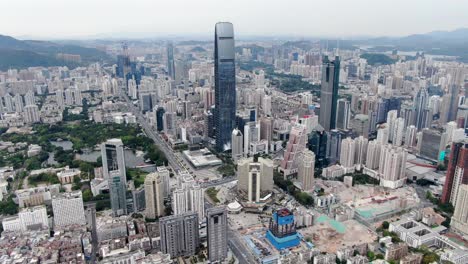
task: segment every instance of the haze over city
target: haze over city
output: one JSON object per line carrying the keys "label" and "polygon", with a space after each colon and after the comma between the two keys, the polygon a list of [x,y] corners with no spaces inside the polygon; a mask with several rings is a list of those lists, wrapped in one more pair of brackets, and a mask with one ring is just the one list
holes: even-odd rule
{"label": "haze over city", "polygon": [[0,30],[0,264],[84,263],[95,264],[205,264],[468,264],[468,24],[468,1],[337,0],[333,1],[289,0],[186,1],[112,0],[14,0],[1,3]]}
{"label": "haze over city", "polygon": [[236,25],[236,34],[240,36],[274,36],[328,37],[389,36],[400,36],[425,33],[437,30],[452,30],[468,26],[468,2],[453,0],[442,1],[432,0],[392,1],[388,0],[326,1],[294,0],[285,2],[280,0],[247,0],[225,1],[210,0],[188,1],[179,0],[165,1],[139,0],[134,1],[118,0],[105,0],[101,1],[87,0],[17,0],[3,2],[0,20],[0,33],[21,38],[55,39],[116,37],[121,38],[148,38],[160,36],[208,36],[216,21],[230,21]]}

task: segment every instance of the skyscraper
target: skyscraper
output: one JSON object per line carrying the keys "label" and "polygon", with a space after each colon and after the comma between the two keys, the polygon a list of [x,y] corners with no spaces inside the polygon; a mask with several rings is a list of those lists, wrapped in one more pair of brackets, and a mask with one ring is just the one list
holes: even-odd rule
{"label": "skyscraper", "polygon": [[329,61],[328,56],[323,57],[322,75],[321,84],[320,109],[319,122],[322,127],[327,131],[335,128],[336,124],[337,107],[338,93],[339,83],[340,61],[339,57],[337,56],[334,61]]}
{"label": "skyscraper", "polygon": [[304,149],[299,155],[298,160],[299,158],[298,165],[298,180],[301,185],[303,191],[312,191],[314,186],[315,159],[315,154],[311,151],[307,149]]}
{"label": "skyscraper", "polygon": [[423,87],[418,92],[416,96],[414,101],[415,113],[415,122],[414,124],[418,130],[420,130],[427,127],[427,113],[425,113],[426,108],[427,110],[428,100],[428,93],[427,89]]}
{"label": "skyscraper", "polygon": [[240,130],[236,129],[235,128],[232,132],[232,158],[235,162],[240,159],[243,155],[243,136]]}
{"label": "skyscraper", "polygon": [[118,216],[122,215],[127,214],[126,199],[126,174],[123,144],[121,139],[110,139],[101,145],[101,149],[103,169],[103,174],[105,179],[108,179],[109,183],[109,187],[112,211],[114,216]]}
{"label": "skyscraper", "polygon": [[339,99],[337,103],[337,107],[336,126],[337,129],[347,130],[349,126],[350,118],[350,105],[348,101],[344,99]]}
{"label": "skyscraper", "polygon": [[355,141],[349,137],[345,139],[344,138],[341,142],[340,157],[340,164],[346,169],[354,169],[355,155],[356,151],[355,146]]}
{"label": "skyscraper", "polygon": [[380,185],[386,187],[394,189],[403,186],[406,178],[406,167],[407,151],[400,147],[395,147],[389,144],[383,146],[381,152],[379,165]]}
{"label": "skyscraper", "polygon": [[301,125],[297,125],[292,128],[290,134],[288,144],[287,142],[286,148],[284,152],[284,156],[280,166],[285,178],[297,172],[297,161],[296,157],[306,146],[307,135],[305,127]]}
{"label": "skyscraper", "polygon": [[174,50],[173,45],[170,41],[167,45],[167,67],[168,75],[172,78],[170,79],[175,80],[175,69],[174,54]]}
{"label": "skyscraper", "polygon": [[214,49],[215,71],[215,103],[214,118],[216,138],[216,149],[219,151],[223,151],[231,148],[231,134],[235,124],[236,101],[235,74],[235,61],[234,38],[233,24],[226,22],[218,22],[215,27],[215,42]]}
{"label": "skyscraper", "polygon": [[181,173],[179,176],[180,182],[179,187],[172,194],[172,203],[173,211],[175,215],[180,214],[191,211],[198,213],[200,219],[204,219],[204,192],[202,188],[195,182],[194,177],[187,173]]}
{"label": "skyscraper", "polygon": [[208,252],[208,256],[209,260],[213,263],[219,262],[223,260],[227,257],[227,225],[228,227],[227,218],[227,212],[225,207],[215,207],[207,209],[206,213],[207,225],[207,236]]}
{"label": "skyscraper", "polygon": [[455,205],[459,186],[463,184],[468,184],[468,140],[465,140],[454,142],[451,147],[451,152],[449,157],[448,166],[446,174],[446,180],[443,189],[441,200],[441,202],[446,203],[451,203]]}
{"label": "skyscraper", "polygon": [[458,187],[458,191],[455,208],[453,216],[451,220],[451,229],[461,233],[466,236],[468,233],[468,185],[464,184]]}
{"label": "skyscraper", "polygon": [[164,217],[160,218],[159,226],[161,242],[161,250],[163,253],[170,254],[172,258],[183,256],[191,256],[196,254],[199,246],[199,228],[198,214],[195,212],[190,212],[182,214]]}
{"label": "skyscraper", "polygon": [[145,213],[147,218],[154,219],[161,216],[165,215],[164,206],[164,183],[162,177],[156,172],[150,174],[146,176],[144,184],[145,191],[146,211]]}

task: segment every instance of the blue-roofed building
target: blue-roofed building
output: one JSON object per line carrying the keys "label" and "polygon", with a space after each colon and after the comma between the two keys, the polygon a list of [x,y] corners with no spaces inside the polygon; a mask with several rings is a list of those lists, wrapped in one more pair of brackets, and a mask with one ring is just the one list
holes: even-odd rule
{"label": "blue-roofed building", "polygon": [[266,237],[269,241],[276,249],[281,250],[292,247],[298,246],[300,242],[300,235],[296,231],[296,224],[294,220],[294,216],[292,212],[285,208],[279,210],[274,213],[271,220],[270,219],[269,229],[267,232]]}

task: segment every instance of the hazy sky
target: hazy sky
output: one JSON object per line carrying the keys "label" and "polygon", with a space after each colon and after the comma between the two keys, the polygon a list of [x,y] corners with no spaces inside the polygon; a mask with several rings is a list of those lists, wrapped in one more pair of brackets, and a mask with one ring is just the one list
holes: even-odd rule
{"label": "hazy sky", "polygon": [[131,33],[149,33],[148,37],[171,34],[171,35],[196,34],[209,35],[213,33],[214,25],[217,21],[229,21],[234,23],[236,35],[260,35],[327,36],[346,37],[360,35],[404,35],[416,33],[424,33],[435,30],[451,30],[462,27],[468,27],[468,0],[462,0],[184,0],[11,0],[0,0],[1,5],[0,22],[0,33],[17,37],[28,36],[47,38],[67,38],[93,36],[102,34],[111,35],[119,35]]}

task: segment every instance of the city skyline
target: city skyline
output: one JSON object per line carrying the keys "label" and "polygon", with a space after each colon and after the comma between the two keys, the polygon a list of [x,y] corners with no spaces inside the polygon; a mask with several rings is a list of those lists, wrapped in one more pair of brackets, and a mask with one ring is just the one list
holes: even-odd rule
{"label": "city skyline", "polygon": [[[124,1],[101,2],[81,1],[70,1],[62,2],[53,0],[35,1],[22,0],[8,3],[7,10],[21,10],[21,12],[5,12],[0,19],[0,25],[10,25],[0,29],[1,34],[10,35],[21,38],[56,39],[91,38],[140,38],[187,35],[198,36],[209,36],[214,23],[221,21],[229,21],[236,25],[236,30],[240,36],[269,36],[334,37],[381,36],[400,36],[424,33],[441,30],[454,30],[458,28],[468,27],[468,19],[462,10],[468,10],[468,4],[453,0],[441,2],[435,1],[419,1],[404,2],[400,0],[385,5],[385,9],[368,0],[351,1],[340,1],[333,3],[325,3],[296,0],[289,2],[290,12],[284,12],[284,5],[276,1],[256,1],[252,3],[244,0],[218,6],[213,0],[206,0],[193,2],[179,1],[164,2],[140,0],[133,4],[138,7],[134,13],[128,13],[128,4]],[[432,25],[434,20],[438,21],[437,28]],[[61,10],[61,12],[50,12],[51,9]],[[398,20],[392,19],[398,14]],[[257,23],[251,23],[254,17]],[[87,20],[81,20],[84,15]],[[207,8],[212,12],[206,12]]]}

